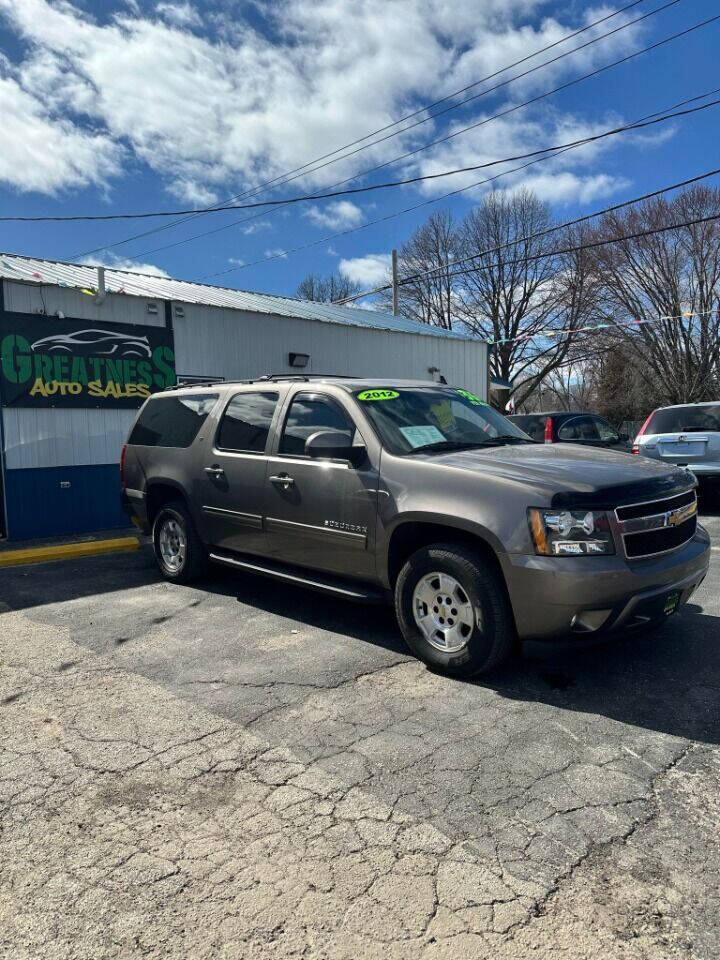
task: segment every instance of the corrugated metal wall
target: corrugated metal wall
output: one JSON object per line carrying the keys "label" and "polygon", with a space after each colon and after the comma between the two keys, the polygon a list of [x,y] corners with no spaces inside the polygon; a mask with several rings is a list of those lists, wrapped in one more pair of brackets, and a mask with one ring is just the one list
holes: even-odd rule
{"label": "corrugated metal wall", "polygon": [[[4,280],[5,309],[10,312],[31,313],[45,313],[50,317],[60,310],[65,316],[85,320],[100,320],[105,322],[131,323],[164,326],[164,303],[160,300],[145,299],[109,293],[102,304],[95,304],[93,297],[83,294],[78,289],[36,284],[28,284]],[[147,303],[156,305],[157,314],[148,314]]]}
{"label": "corrugated metal wall", "polygon": [[184,317],[174,317],[177,373],[242,378],[289,371],[288,356],[290,352],[309,353],[311,360],[305,372],[333,373],[372,377],[433,379],[427,368],[436,366],[450,383],[462,385],[484,397],[487,393],[487,347],[482,342],[323,323],[318,321],[257,314],[221,308],[184,305]]}
{"label": "corrugated metal wall", "polygon": [[[480,342],[398,332],[197,305],[184,304],[182,317],[173,308],[177,373],[241,379],[273,372],[289,372],[288,353],[308,353],[311,359],[306,371],[395,379],[408,378],[433,379],[427,368],[436,366],[450,383],[461,385],[483,396],[487,395],[487,347]],[[15,540],[125,525],[126,520],[119,507],[118,459],[135,411],[120,409],[48,409],[10,408],[3,410],[5,480],[9,536]],[[165,322],[164,302],[110,294],[102,305],[95,304],[93,298],[69,288],[33,285],[4,281],[5,309],[12,312],[54,314],[57,310],[69,317],[122,324],[139,323],[162,326]],[[155,303],[158,313],[147,313],[147,303]]]}

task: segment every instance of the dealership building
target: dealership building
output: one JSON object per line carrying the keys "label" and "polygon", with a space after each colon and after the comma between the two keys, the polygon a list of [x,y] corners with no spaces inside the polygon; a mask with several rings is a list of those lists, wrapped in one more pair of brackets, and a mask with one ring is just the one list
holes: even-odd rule
{"label": "dealership building", "polygon": [[119,455],[133,418],[144,397],[178,381],[239,380],[270,374],[342,374],[393,379],[416,378],[456,384],[487,398],[487,345],[463,335],[381,312],[254,293],[143,274],[0,254],[0,483],[1,489],[0,536],[15,540],[47,537],[127,526],[127,519],[120,510]]}

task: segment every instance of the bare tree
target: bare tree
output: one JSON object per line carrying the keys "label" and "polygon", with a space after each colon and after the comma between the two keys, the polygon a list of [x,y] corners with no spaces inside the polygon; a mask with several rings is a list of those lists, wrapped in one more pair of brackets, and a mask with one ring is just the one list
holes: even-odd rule
{"label": "bare tree", "polygon": [[297,288],[296,294],[300,299],[317,302],[333,302],[353,295],[360,292],[361,288],[358,284],[352,282],[341,274],[333,273],[323,277],[311,272],[301,281]]}
{"label": "bare tree", "polygon": [[593,367],[587,362],[579,362],[570,361],[565,365],[554,370],[546,377],[544,384],[546,397],[550,397],[553,405],[568,411],[586,409],[594,405],[596,386]]}
{"label": "bare tree", "polygon": [[491,371],[494,376],[512,383],[511,396],[516,408],[524,404],[547,376],[571,361],[580,362],[583,355],[573,351],[576,341],[575,331],[592,315],[597,284],[592,271],[592,262],[583,249],[556,255],[555,250],[578,245],[584,235],[582,230],[547,233],[552,224],[548,207],[530,191],[520,190],[511,194],[495,193],[486,196],[479,207],[471,212],[463,223],[461,245],[465,256],[478,253],[459,273],[456,307],[467,327],[477,336],[494,344],[491,356]]}
{"label": "bare tree", "polygon": [[[453,327],[454,305],[454,280],[448,263],[459,255],[459,238],[457,226],[450,211],[440,211],[432,214],[429,218],[398,251],[399,299],[399,309],[402,314],[425,323],[449,329]],[[390,299],[385,297],[382,306],[389,306]],[[423,274],[416,279],[409,279],[417,274]]]}
{"label": "bare tree", "polygon": [[[620,325],[613,330],[617,349],[623,351],[628,365],[645,384],[649,394],[666,403],[695,402],[714,396],[720,387],[720,222],[713,220],[600,246],[595,252],[598,279],[602,287],[607,318]],[[598,239],[609,239],[650,231],[673,224],[720,215],[720,190],[697,186],[669,200],[660,197],[624,212],[606,216],[597,231]]]}

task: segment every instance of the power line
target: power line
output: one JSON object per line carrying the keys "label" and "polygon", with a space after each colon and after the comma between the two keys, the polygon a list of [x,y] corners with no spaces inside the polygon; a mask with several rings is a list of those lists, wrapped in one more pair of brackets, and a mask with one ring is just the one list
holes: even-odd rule
{"label": "power line", "polygon": [[[266,188],[280,185],[288,180],[291,176],[377,135],[382,133],[442,104],[495,77],[536,57],[601,24],[606,22],[636,6],[645,0],[631,0],[633,1],[613,12],[506,66],[431,103],[419,108],[407,115],[334,150],[257,186],[240,194],[228,198],[224,203],[229,203],[255,195]],[[165,224],[125,239],[75,255],[74,259],[116,247],[151,234],[165,230],[204,214],[199,212],[182,218],[173,224]],[[645,19],[681,1],[673,0],[641,18]],[[624,24],[620,29],[625,29],[640,21],[636,20]],[[603,34],[592,41],[598,42],[611,34]],[[458,103],[450,109],[460,108],[464,103]],[[544,66],[556,61],[552,60],[539,66]],[[491,93],[493,88],[479,95]],[[405,132],[399,129],[396,135]],[[375,145],[371,143],[366,148]]]}
{"label": "power line", "polygon": [[672,315],[667,315],[641,320],[634,320],[626,321],[631,326],[625,326],[620,322],[609,318],[601,323],[585,325],[581,327],[558,329],[549,327],[530,333],[519,334],[514,337],[483,341],[490,346],[494,346],[542,337],[549,338],[570,334],[574,335],[591,331],[611,329],[619,330],[623,333],[627,333],[644,325],[711,315],[717,312],[717,307],[703,311],[686,311],[680,314]]}
{"label": "power line", "polygon": [[[615,243],[642,238],[720,219],[720,214],[713,214],[705,217],[641,231],[617,237],[603,239],[570,246],[526,257],[505,261],[504,266],[523,264],[554,256],[596,248]],[[448,273],[449,278],[466,275],[477,271],[469,269]],[[410,281],[411,277],[397,282],[401,285]],[[483,254],[475,254],[476,257]]]}
{"label": "power line", "polygon": [[[288,256],[332,241],[368,228],[468,191],[493,182],[534,165],[553,159],[578,147],[570,146],[557,153],[539,157],[489,177],[478,180],[468,185],[411,205],[402,209],[328,235],[269,256],[237,265],[227,269],[201,276],[198,281],[226,275],[241,270],[280,259],[284,259]],[[633,122],[641,122],[706,98],[720,92],[720,86],[697,96],[688,98],[660,110],[644,116]],[[162,247],[155,250],[143,251],[135,256],[143,256],[169,247]],[[231,225],[225,225],[210,233],[226,229]],[[181,240],[167,246],[175,246],[185,242]],[[370,295],[374,290],[358,296]]]}
{"label": "power line", "polygon": [[[656,197],[676,189],[682,188],[720,174],[720,167],[707,172],[603,209],[553,226],[541,231],[515,239],[486,250],[467,255],[401,279],[400,284],[409,283],[439,271],[446,271],[453,266],[489,255],[519,244],[528,242],[618,210]],[[339,304],[348,303],[391,288],[392,284],[386,284],[373,290],[354,295],[335,302]],[[526,262],[518,259],[517,263]],[[458,273],[448,276],[462,275]],[[508,260],[508,265],[513,262]]]}
{"label": "power line", "polygon": [[[435,180],[462,173],[471,172],[500,164],[548,153],[557,153],[569,147],[584,145],[631,130],[644,128],[672,119],[706,110],[720,103],[720,98],[703,105],[679,111],[654,119],[637,123],[628,124],[586,137],[495,160],[445,171],[339,191],[298,196],[276,201],[268,200],[248,204],[202,208],[201,213],[212,213],[232,209],[251,209],[261,207],[284,205],[359,194]],[[199,212],[194,211],[155,211],[124,214],[15,216],[1,216],[0,222],[65,222],[138,219],[171,216],[184,212]]]}
{"label": "power line", "polygon": [[[470,131],[539,101],[613,68],[654,50],[699,28],[705,23],[695,25],[589,72],[475,123],[379,164],[330,185],[331,189],[340,186],[394,164]],[[133,254],[135,258],[146,256],[182,245],[226,230],[238,225],[250,222],[261,216],[271,215],[275,210],[261,212],[235,220],[230,223],[157,247],[146,249]],[[281,258],[277,256],[263,258],[206,276],[219,276],[260,263]],[[294,248],[292,252],[317,245],[316,241],[307,245]],[[97,248],[78,256],[86,256],[106,248]],[[159,227],[138,236],[143,236],[165,228]],[[342,236],[342,232],[334,236]]]}

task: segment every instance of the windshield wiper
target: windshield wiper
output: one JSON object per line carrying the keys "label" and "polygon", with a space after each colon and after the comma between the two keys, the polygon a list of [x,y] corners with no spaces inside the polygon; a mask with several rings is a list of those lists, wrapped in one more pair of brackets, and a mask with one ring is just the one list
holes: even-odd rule
{"label": "windshield wiper", "polygon": [[534,443],[531,440],[511,435],[501,435],[494,438],[489,438],[486,440],[469,442],[451,441],[439,441],[421,446],[410,451],[405,455],[412,455],[421,453],[436,452],[454,451],[502,445],[509,442],[520,443]]}
{"label": "windshield wiper", "polygon": [[520,443],[537,443],[530,438],[520,437],[513,435],[503,434],[484,442],[489,444]]}

